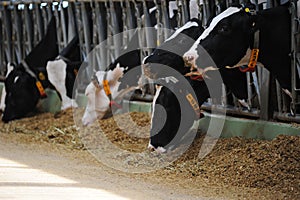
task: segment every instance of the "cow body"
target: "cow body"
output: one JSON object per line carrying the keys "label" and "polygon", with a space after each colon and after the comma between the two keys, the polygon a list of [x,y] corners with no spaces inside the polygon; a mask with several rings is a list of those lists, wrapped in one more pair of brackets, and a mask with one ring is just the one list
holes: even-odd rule
{"label": "cow body", "polygon": [[204,68],[209,66],[201,66],[201,53],[197,45],[201,45],[209,54],[218,68],[224,68],[227,66],[237,66],[248,65],[250,57],[249,53],[254,44],[254,35],[256,31],[259,31],[259,45],[258,64],[259,64],[267,68],[279,82],[282,88],[290,90],[291,86],[290,78],[291,72],[290,64],[291,60],[290,56],[291,46],[290,38],[291,36],[290,28],[291,26],[290,21],[289,7],[286,5],[260,11],[254,14],[245,11],[243,8],[231,7],[219,15],[214,18],[209,26],[198,39],[188,52],[185,53],[184,58],[187,63],[196,67],[200,67]]}

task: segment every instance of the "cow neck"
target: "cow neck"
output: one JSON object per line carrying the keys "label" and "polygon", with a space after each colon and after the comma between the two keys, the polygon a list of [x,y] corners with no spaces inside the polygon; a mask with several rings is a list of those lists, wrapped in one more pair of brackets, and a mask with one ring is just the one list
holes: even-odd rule
{"label": "cow neck", "polygon": [[24,60],[21,61],[21,62],[26,72],[36,80],[36,86],[38,90],[41,97],[42,98],[46,98],[47,96],[44,88],[41,82],[41,80],[40,82],[36,75],[29,67],[26,61]]}
{"label": "cow neck", "polygon": [[259,53],[259,38],[260,32],[259,28],[255,28],[257,27],[257,22],[256,17],[257,19],[257,13],[254,9],[252,10],[248,9],[250,8],[245,8],[244,11],[250,14],[250,18],[254,19],[252,23],[252,25],[251,30],[255,30],[253,36],[253,43],[251,51],[251,53],[248,64],[247,66],[240,66],[239,68],[241,72],[254,72],[256,67]]}
{"label": "cow neck", "polygon": [[114,106],[118,108],[119,108],[123,107],[112,99],[112,94],[110,89],[109,82],[107,79],[107,73],[109,72],[105,72],[103,79],[103,88],[106,95],[109,99],[110,103],[109,104],[110,107]]}

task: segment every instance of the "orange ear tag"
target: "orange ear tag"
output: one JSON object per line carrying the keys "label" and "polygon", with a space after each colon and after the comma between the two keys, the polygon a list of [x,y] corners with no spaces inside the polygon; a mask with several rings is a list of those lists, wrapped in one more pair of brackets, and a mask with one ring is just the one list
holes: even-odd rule
{"label": "orange ear tag", "polygon": [[103,80],[103,88],[107,96],[111,95],[111,93],[109,85],[108,80]]}
{"label": "orange ear tag", "polygon": [[202,116],[201,115],[200,107],[199,106],[197,102],[194,97],[193,97],[191,93],[190,93],[186,95],[186,98],[189,102],[195,112],[198,117]]}
{"label": "orange ear tag", "polygon": [[46,98],[47,96],[45,91],[40,81],[36,81],[36,85],[39,92],[42,98]]}
{"label": "orange ear tag", "polygon": [[259,49],[252,49],[250,58],[248,66],[249,68],[254,69],[257,63],[258,57]]}

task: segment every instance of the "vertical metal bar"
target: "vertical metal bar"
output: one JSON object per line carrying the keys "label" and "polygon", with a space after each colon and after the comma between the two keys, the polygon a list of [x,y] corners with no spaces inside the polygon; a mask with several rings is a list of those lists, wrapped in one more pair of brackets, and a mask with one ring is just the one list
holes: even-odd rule
{"label": "vertical metal bar", "polygon": [[69,2],[67,9],[68,15],[68,44],[77,33],[77,29],[78,31],[77,25],[75,20],[74,11],[74,4],[73,2]]}
{"label": "vertical metal bar", "polygon": [[62,34],[61,21],[59,16],[58,5],[53,5],[54,14],[56,22],[57,36],[58,48],[59,46],[59,52],[63,49],[62,36]]}
{"label": "vertical metal bar", "polygon": [[186,0],[182,0],[182,5],[183,11],[182,15],[183,23],[184,24],[189,20],[189,16],[188,11],[189,10],[187,1]]}
{"label": "vertical metal bar", "polygon": [[[5,66],[4,51],[3,34],[3,25],[2,18],[3,18],[1,14],[3,12],[0,12],[0,74],[3,75],[4,75],[4,73],[5,69],[6,71]],[[1,8],[0,6],[0,11],[2,11],[3,7]]]}
{"label": "vertical metal bar", "polygon": [[119,34],[121,30],[120,29],[119,22],[117,18],[115,7],[113,0],[109,0],[110,9],[109,7],[110,15],[110,19],[112,20],[108,23],[110,23],[110,28],[112,32],[113,38],[112,36],[113,41],[114,53],[115,58],[117,58],[120,54],[120,48],[122,45],[122,39],[120,34]]}
{"label": "vertical metal bar", "polygon": [[98,62],[100,63],[99,69],[103,71],[105,70],[107,65],[108,65],[107,60],[107,56],[106,45],[107,45],[105,40],[107,37],[106,33],[107,31],[107,27],[105,23],[106,20],[103,14],[104,13],[106,13],[106,9],[105,8],[104,3],[95,1],[95,12],[97,28],[98,39],[100,43],[99,49],[100,57]]}
{"label": "vertical metal bar", "polygon": [[164,31],[164,40],[166,40],[170,35],[171,34],[170,27],[168,12],[167,7],[167,3],[165,0],[161,2],[162,4],[161,6],[162,20]]}
{"label": "vertical metal bar", "polygon": [[39,35],[39,39],[40,41],[43,37],[45,33],[44,31],[44,27],[42,15],[41,11],[40,4],[36,3],[35,6],[36,19],[37,25]]}
{"label": "vertical metal bar", "polygon": [[268,120],[270,118],[269,113],[269,100],[270,82],[270,73],[266,69],[262,68],[262,81],[260,85],[261,97],[261,103],[260,118],[264,120]]}
{"label": "vertical metal bar", "polygon": [[32,18],[32,24],[33,40],[33,47],[37,45],[37,44],[40,40],[39,33],[38,34],[37,20],[35,10],[35,4],[31,3],[29,5],[29,11]]}
{"label": "vertical metal bar", "polygon": [[33,28],[32,30],[33,25],[32,20],[30,15],[29,6],[30,5],[26,4],[24,5],[25,25],[25,30],[27,40],[26,45],[27,43],[26,54],[27,54],[32,50],[33,46]]}
{"label": "vertical metal bar", "polygon": [[17,10],[17,5],[15,5],[14,8],[14,24],[15,28],[16,42],[17,43],[16,46],[15,50],[16,54],[16,60],[18,64],[22,59],[23,59],[25,55],[22,53],[24,52],[23,49],[23,31],[22,20],[20,15],[20,11]]}
{"label": "vertical metal bar", "polygon": [[63,40],[63,46],[66,47],[68,43],[68,39],[67,28],[65,14],[65,8],[63,8],[62,3],[61,1],[60,6],[60,13],[61,25]]}
{"label": "vertical metal bar", "polygon": [[276,88],[277,104],[277,108],[279,113],[281,114],[283,110],[282,107],[282,91],[279,83],[276,79]]}
{"label": "vertical metal bar", "polygon": [[151,22],[149,12],[147,8],[145,0],[143,0],[143,4],[144,20],[144,27],[146,27],[145,31],[147,47],[148,56],[151,52],[151,48],[152,48],[156,47],[155,43],[154,36],[152,29],[147,28],[150,27],[151,27]]}
{"label": "vertical metal bar", "polygon": [[222,82],[222,89],[221,104],[224,108],[225,107],[227,106],[227,98],[226,87]]}
{"label": "vertical metal bar", "polygon": [[88,15],[86,8],[87,4],[83,2],[81,4],[81,13],[83,29],[84,37],[84,43],[86,51],[86,55],[87,54],[91,51],[91,41],[90,34],[91,36],[90,27]]}
{"label": "vertical metal bar", "polygon": [[8,62],[12,62],[12,31],[11,14],[8,6],[4,6],[4,24],[5,40],[2,41],[5,43],[5,51],[6,57]]}
{"label": "vertical metal bar", "polygon": [[130,0],[126,0],[126,21],[129,32],[129,38],[133,38],[132,37],[134,34],[135,29],[134,31],[135,27],[136,29],[136,25],[134,21],[134,17],[132,11],[131,3]]}
{"label": "vertical metal bar", "polygon": [[207,24],[209,16],[211,15],[209,8],[209,1],[207,0],[203,0],[203,23],[206,24]]}
{"label": "vertical metal bar", "polygon": [[77,30],[79,38],[79,42],[81,51],[84,58],[85,59],[87,55],[85,49],[84,51],[83,42],[83,30],[81,18],[81,3],[79,2],[75,2],[75,14],[76,18]]}
{"label": "vertical metal bar", "polygon": [[163,29],[162,31],[163,26],[162,28],[161,17],[161,7],[158,3],[157,0],[154,0],[155,5],[156,9],[155,13],[156,19],[157,25],[156,23],[157,29],[156,45],[157,46],[159,46],[163,41],[163,35],[162,33]]}
{"label": "vertical metal bar", "polygon": [[252,107],[252,100],[251,102],[252,98],[252,94],[251,81],[250,73],[248,72],[246,73],[247,83],[247,95],[248,97],[247,102],[250,107],[251,109]]}
{"label": "vertical metal bar", "polygon": [[297,33],[296,26],[297,28],[296,14],[297,10],[295,2],[292,1],[291,4],[290,8],[291,12],[291,50],[292,54],[291,65],[291,84],[292,92],[291,90],[292,96],[291,108],[291,112],[294,116],[296,111],[297,95],[297,91],[296,93],[297,87],[297,65],[296,61],[297,57],[297,53],[296,34]]}

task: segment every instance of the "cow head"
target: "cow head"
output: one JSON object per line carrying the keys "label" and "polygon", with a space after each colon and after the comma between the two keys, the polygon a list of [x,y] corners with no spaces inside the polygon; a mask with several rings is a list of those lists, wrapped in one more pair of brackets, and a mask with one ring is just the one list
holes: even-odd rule
{"label": "cow head", "polygon": [[[193,109],[191,102],[187,101],[186,95],[193,95],[193,98],[199,107],[206,101],[209,96],[209,92],[205,82],[203,81],[195,81],[188,79],[184,79],[177,82],[167,81],[164,86],[160,85],[157,88],[152,107],[153,107],[151,121],[150,140],[148,148],[153,149],[160,153],[164,152],[168,149],[178,145],[181,139],[189,130],[192,126],[195,120],[199,119],[202,116],[200,112],[196,114],[195,106]],[[192,87],[182,87],[185,83],[189,84]],[[194,92],[189,91],[193,88]]]}
{"label": "cow head", "polygon": [[[185,53],[183,57],[186,63],[195,67],[209,67],[207,66],[201,66],[201,58],[204,54],[208,53],[214,61],[218,67],[233,66],[237,64],[246,53],[246,52],[249,47],[250,37],[253,32],[254,28],[252,27],[254,22],[250,14],[249,14],[241,8],[235,7],[229,7],[229,8],[214,18],[209,25],[189,50]],[[199,48],[198,45],[201,45],[203,48]],[[203,51],[205,48],[206,52]]]}
{"label": "cow head", "polygon": [[161,70],[159,66],[163,65],[168,66],[176,70],[182,74],[186,74],[189,70],[188,68],[184,68],[184,63],[181,57],[191,46],[204,30],[201,21],[197,19],[192,19],[185,24],[185,25],[178,29],[177,29],[175,33],[169,37],[166,41],[153,51],[150,56],[146,57],[143,62],[144,66],[149,73],[155,76],[152,78],[162,78],[168,76],[167,72]]}
{"label": "cow head", "polygon": [[34,110],[39,99],[40,95],[38,90],[35,84],[36,80],[22,69],[14,69],[7,77],[5,81],[6,96],[5,101],[5,108],[2,119],[5,123],[15,119],[19,119],[25,116]]}
{"label": "cow head", "polygon": [[86,95],[88,100],[84,115],[82,119],[83,126],[84,125],[88,125],[95,121],[97,119],[102,119],[110,108],[110,100],[104,90],[104,86],[103,83],[105,75],[106,73],[106,79],[108,82],[109,86],[112,96],[112,98],[116,97],[119,93],[118,88],[120,84],[119,80],[123,75],[124,68],[117,66],[115,69],[107,71],[100,71],[96,72],[94,79],[87,87],[85,91],[85,95]]}

